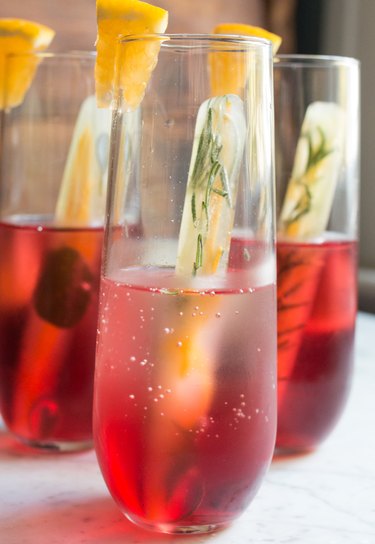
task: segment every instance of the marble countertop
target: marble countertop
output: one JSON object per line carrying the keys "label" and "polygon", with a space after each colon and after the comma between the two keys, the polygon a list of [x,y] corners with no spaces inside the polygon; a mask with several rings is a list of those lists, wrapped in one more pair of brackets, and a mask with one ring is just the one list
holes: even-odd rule
{"label": "marble countertop", "polygon": [[206,536],[181,537],[157,535],[138,529],[122,517],[107,491],[99,471],[93,452],[63,455],[31,453],[22,449],[4,431],[0,431],[0,543],[5,544],[137,544],[141,543],[236,544],[375,544],[375,316],[358,314],[356,369],[352,393],[344,415],[334,432],[318,451],[312,454],[274,461],[258,495],[246,512],[228,529]]}

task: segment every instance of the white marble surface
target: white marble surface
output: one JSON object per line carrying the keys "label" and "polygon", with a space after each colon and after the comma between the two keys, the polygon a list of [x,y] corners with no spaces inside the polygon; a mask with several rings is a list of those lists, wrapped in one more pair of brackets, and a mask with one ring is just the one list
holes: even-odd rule
{"label": "white marble surface", "polygon": [[275,461],[272,465],[263,487],[249,509],[228,529],[211,535],[196,537],[177,537],[156,535],[137,529],[121,516],[105,488],[93,452],[65,455],[31,454],[16,446],[5,432],[0,433],[0,544],[129,544],[144,543],[259,544],[375,544],[375,316],[360,314],[358,319],[357,358],[354,385],[348,406],[342,419],[335,431],[317,452],[309,455]]}

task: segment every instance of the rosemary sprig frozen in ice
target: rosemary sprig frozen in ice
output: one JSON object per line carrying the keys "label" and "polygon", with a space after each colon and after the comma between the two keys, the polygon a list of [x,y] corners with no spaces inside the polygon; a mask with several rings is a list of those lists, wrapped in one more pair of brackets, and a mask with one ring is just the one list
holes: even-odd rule
{"label": "rosemary sprig frozen in ice", "polygon": [[211,274],[226,267],[234,215],[234,205],[236,197],[240,166],[242,159],[245,139],[246,127],[242,101],[237,95],[225,95],[206,100],[200,107],[197,118],[194,139],[179,240],[177,264],[177,273],[186,275]]}
{"label": "rosemary sprig frozen in ice", "polygon": [[296,150],[292,174],[289,181],[279,221],[279,236],[302,239],[319,236],[326,228],[330,215],[334,194],[338,180],[342,161],[344,140],[344,114],[340,106],[334,103],[322,102],[314,102],[307,108]]}

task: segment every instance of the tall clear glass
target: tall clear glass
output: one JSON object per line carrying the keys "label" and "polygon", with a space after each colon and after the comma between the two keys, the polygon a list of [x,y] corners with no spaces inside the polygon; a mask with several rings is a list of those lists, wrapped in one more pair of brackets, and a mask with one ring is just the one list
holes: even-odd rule
{"label": "tall clear glass", "polygon": [[7,109],[1,111],[0,221],[0,408],[5,424],[14,435],[31,446],[64,450],[78,449],[92,445],[92,401],[100,266],[103,232],[106,158],[108,154],[110,121],[109,112],[97,112],[94,95],[94,73],[95,55],[91,53],[12,55],[6,59],[5,73]]}
{"label": "tall clear glass", "polygon": [[255,39],[204,35],[174,35],[166,37],[136,36],[121,40],[117,70],[120,83],[134,51],[161,48],[141,105],[135,110],[127,107],[135,87],[122,88],[121,82],[112,126],[108,207],[100,300],[98,341],[94,395],[94,438],[99,464],[110,492],[124,514],[135,523],[154,530],[170,533],[207,532],[230,522],[244,511],[255,495],[269,465],[273,453],[276,425],[276,315],[274,225],[273,105],[271,44]]}
{"label": "tall clear glass", "polygon": [[351,58],[316,56],[280,56],[275,60],[276,172],[278,228],[277,254],[278,270],[278,418],[277,451],[301,451],[314,449],[330,434],[342,413],[351,386],[353,367],[355,327],[357,304],[357,240],[359,176],[359,62]]}

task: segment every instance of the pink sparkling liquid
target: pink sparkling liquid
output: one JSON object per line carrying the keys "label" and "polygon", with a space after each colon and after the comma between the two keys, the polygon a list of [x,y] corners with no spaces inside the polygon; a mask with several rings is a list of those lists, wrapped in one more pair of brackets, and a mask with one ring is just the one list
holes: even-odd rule
{"label": "pink sparkling liquid", "polygon": [[251,289],[208,289],[193,291],[182,291],[173,287],[173,272],[166,269],[122,270],[116,281],[106,278],[102,280],[94,403],[94,433],[97,455],[108,488],[123,512],[137,523],[172,532],[195,526],[216,526],[225,524],[242,513],[254,496],[268,467],[273,452],[276,420],[275,359],[276,353],[275,330],[275,293],[272,285]]}

